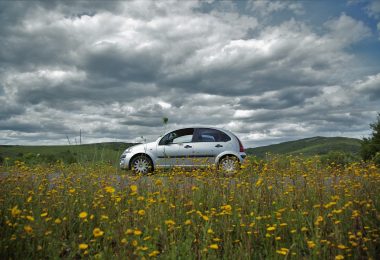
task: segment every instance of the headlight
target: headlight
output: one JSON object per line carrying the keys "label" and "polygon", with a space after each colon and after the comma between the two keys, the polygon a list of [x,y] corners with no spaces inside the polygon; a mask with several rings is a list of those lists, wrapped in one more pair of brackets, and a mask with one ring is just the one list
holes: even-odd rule
{"label": "headlight", "polygon": [[131,148],[126,149],[123,153],[124,154],[130,153],[131,152]]}

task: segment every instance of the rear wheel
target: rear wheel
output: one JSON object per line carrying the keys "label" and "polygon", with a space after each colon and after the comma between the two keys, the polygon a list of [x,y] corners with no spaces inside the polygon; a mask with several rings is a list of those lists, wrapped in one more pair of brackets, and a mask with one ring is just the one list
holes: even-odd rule
{"label": "rear wheel", "polygon": [[234,156],[224,156],[220,161],[218,165],[218,169],[223,173],[227,174],[231,174],[237,172],[240,167],[240,165],[238,159]]}
{"label": "rear wheel", "polygon": [[147,174],[153,171],[153,165],[149,157],[145,155],[139,155],[132,159],[131,163],[131,167],[134,172],[138,174]]}

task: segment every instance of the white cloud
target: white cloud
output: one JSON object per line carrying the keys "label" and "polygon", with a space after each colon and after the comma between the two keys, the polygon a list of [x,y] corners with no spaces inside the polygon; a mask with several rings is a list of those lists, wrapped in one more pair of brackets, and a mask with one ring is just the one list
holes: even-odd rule
{"label": "white cloud", "polygon": [[332,19],[325,23],[325,25],[330,31],[329,36],[336,44],[340,44],[344,47],[348,46],[361,40],[366,37],[368,37],[371,33],[370,29],[361,21],[358,21],[347,15],[343,13],[338,19]]}
{"label": "white cloud", "polygon": [[265,1],[251,0],[247,2],[247,8],[253,11],[259,12],[258,13],[262,16],[267,16],[273,13],[276,13],[282,11],[290,11],[294,13],[295,14],[299,15],[304,13],[304,9],[301,3],[300,2],[282,1]]}
{"label": "white cloud", "polygon": [[370,17],[375,17],[373,18],[379,19],[380,17],[380,2],[375,0],[371,1],[369,1],[369,3],[366,9]]}
{"label": "white cloud", "polygon": [[368,76],[365,80],[360,80],[354,83],[354,88],[360,93],[368,95],[369,99],[374,100],[380,100],[380,72],[379,74],[373,75]]}

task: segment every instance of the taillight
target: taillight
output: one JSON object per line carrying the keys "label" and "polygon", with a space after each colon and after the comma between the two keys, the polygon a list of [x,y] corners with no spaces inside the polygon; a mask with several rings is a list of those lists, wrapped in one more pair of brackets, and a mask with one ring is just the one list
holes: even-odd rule
{"label": "taillight", "polygon": [[241,141],[240,140],[237,136],[235,136],[239,143],[239,151],[241,152],[245,152],[244,148]]}

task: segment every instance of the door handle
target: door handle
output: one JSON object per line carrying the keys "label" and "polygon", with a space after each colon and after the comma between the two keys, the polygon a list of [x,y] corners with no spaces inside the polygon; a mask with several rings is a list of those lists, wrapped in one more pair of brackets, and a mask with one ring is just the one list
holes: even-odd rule
{"label": "door handle", "polygon": [[217,144],[218,145],[214,146],[218,148],[223,147],[223,145]]}
{"label": "door handle", "polygon": [[191,148],[193,147],[189,145],[185,145],[187,146],[184,146],[184,148]]}

